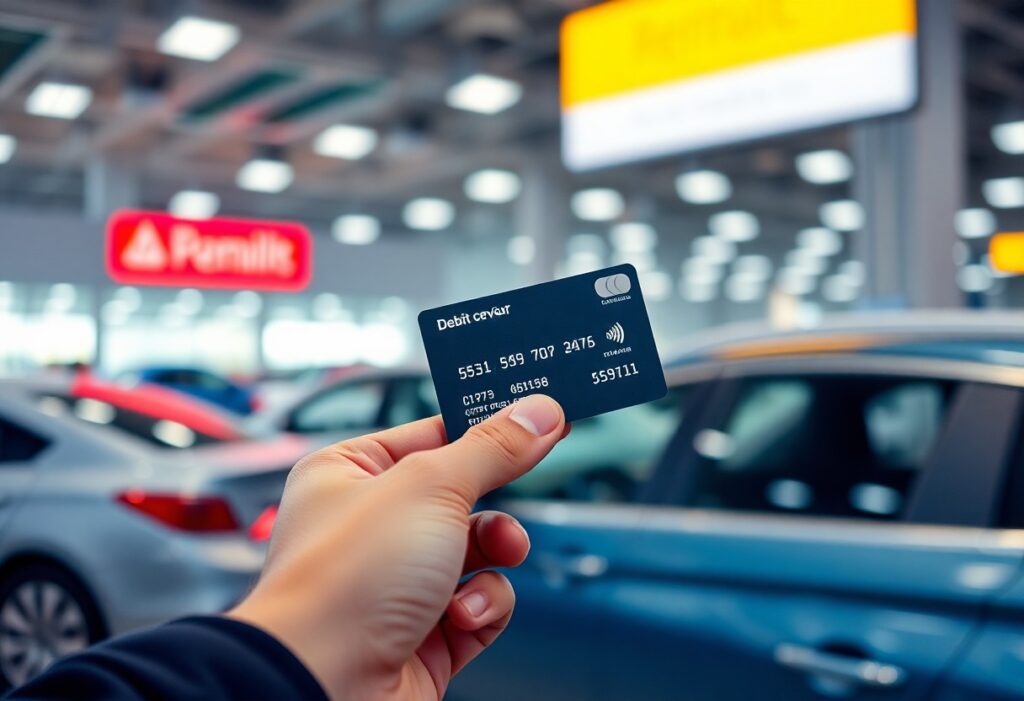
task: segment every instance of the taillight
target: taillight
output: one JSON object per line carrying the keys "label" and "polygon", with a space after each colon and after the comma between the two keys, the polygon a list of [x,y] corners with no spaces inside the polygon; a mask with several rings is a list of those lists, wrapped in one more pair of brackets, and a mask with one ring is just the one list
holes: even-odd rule
{"label": "taillight", "polygon": [[138,511],[169,527],[183,531],[201,533],[212,533],[238,531],[239,525],[233,514],[229,504],[221,497],[200,496],[196,497],[174,494],[149,493],[139,490],[131,490],[117,495],[117,501]]}
{"label": "taillight", "polygon": [[277,505],[271,505],[266,508],[252,524],[249,529],[249,535],[250,539],[256,542],[264,542],[269,540],[271,536],[273,527],[276,520],[278,509]]}

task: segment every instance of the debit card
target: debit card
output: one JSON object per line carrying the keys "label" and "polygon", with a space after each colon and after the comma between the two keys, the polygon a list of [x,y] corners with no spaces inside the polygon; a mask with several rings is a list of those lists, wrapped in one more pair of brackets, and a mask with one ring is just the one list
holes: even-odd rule
{"label": "debit card", "polygon": [[548,394],[562,405],[568,422],[662,398],[668,390],[635,268],[628,264],[423,311],[419,316],[419,325],[449,441],[460,437],[472,426],[529,394]]}

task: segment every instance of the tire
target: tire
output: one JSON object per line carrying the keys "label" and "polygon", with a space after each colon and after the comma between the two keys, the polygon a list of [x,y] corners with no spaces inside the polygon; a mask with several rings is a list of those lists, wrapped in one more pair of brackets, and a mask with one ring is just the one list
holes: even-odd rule
{"label": "tire", "polygon": [[80,582],[62,568],[49,563],[30,563],[12,570],[0,582],[0,690],[23,684],[38,674],[60,657],[80,651],[105,637],[103,623],[95,602]]}

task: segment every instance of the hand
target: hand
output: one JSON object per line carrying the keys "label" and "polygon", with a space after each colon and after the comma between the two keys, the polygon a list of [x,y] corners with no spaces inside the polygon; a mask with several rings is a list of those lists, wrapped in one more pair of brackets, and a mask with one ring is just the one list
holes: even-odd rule
{"label": "hand", "polygon": [[494,641],[509,622],[515,595],[507,578],[495,572],[480,572],[460,587],[460,577],[479,570],[520,565],[529,551],[529,540],[522,526],[511,516],[497,512],[469,513],[480,496],[522,475],[537,464],[568,431],[560,406],[547,396],[529,396],[473,428],[449,446],[439,417],[330,446],[302,460],[289,476],[262,576],[250,596],[228,614],[267,630],[291,649],[308,667],[332,699],[441,699],[452,676]]}

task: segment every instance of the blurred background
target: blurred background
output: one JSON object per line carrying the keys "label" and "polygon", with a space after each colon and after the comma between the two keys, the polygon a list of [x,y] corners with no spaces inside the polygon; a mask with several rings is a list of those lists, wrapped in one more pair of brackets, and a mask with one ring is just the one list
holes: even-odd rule
{"label": "blurred background", "polygon": [[530,528],[535,550],[515,579],[520,599],[513,629],[451,692],[456,699],[819,699],[1011,699],[1024,694],[1024,451],[1018,432],[1024,404],[1024,120],[1024,5],[1010,0],[319,0],[0,0],[0,542],[0,684],[20,684],[58,657],[109,635],[191,613],[224,610],[243,594],[260,566],[288,466],[324,443],[437,413],[415,317],[422,309],[627,262],[637,268],[672,391],[664,401],[585,421],[537,470],[494,497]]}

